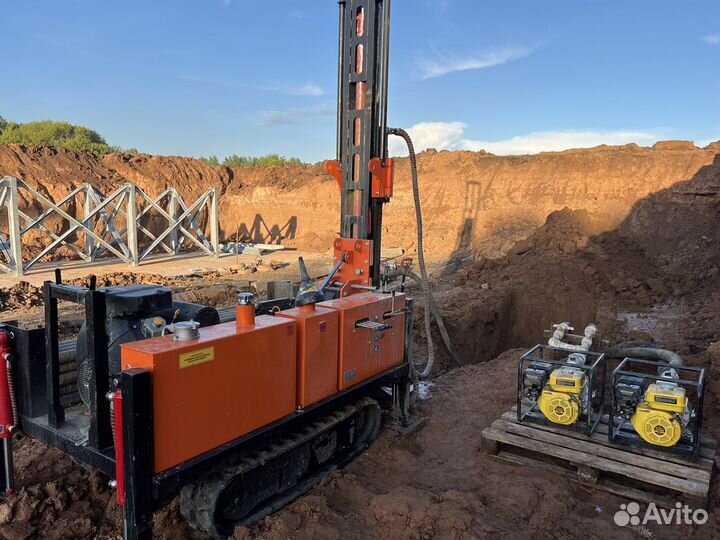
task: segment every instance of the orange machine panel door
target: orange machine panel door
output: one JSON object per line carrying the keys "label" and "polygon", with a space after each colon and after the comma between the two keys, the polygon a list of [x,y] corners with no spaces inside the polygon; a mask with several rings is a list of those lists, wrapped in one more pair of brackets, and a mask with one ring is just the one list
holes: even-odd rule
{"label": "orange machine panel door", "polygon": [[296,324],[289,319],[259,316],[254,327],[240,328],[233,322],[200,329],[200,338],[190,341],[177,341],[170,335],[122,345],[122,368],[126,369],[138,367],[152,369],[155,448],[155,473],[160,472],[260,428],[293,413],[296,399]]}
{"label": "orange machine panel door", "polygon": [[304,408],[334,394],[338,391],[339,316],[336,310],[311,305],[279,312],[276,316],[292,319],[296,322],[298,331],[297,348],[298,363],[297,370],[297,408]]}
{"label": "orange machine panel door", "polygon": [[[319,306],[337,310],[340,316],[340,353],[338,379],[338,387],[343,390],[370,378],[402,363],[404,356],[405,298],[404,294],[397,294],[394,298],[390,295],[363,293],[320,303]],[[357,327],[357,323],[366,320],[390,325],[391,328],[380,331]]]}

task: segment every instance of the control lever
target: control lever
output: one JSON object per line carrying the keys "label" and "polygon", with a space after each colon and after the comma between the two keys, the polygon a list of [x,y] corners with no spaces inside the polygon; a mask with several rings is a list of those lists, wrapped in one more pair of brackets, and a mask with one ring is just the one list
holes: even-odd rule
{"label": "control lever", "polygon": [[391,311],[383,313],[383,319],[387,319],[407,314],[409,311],[406,309],[396,310],[395,305],[396,291],[393,289],[391,299]]}
{"label": "control lever", "polygon": [[397,310],[384,313],[383,315],[383,319],[388,319],[404,315],[406,315],[410,312],[406,309],[400,309],[402,310]]}
{"label": "control lever", "polygon": [[322,293],[325,289],[332,281],[342,265],[345,261],[346,256],[346,252],[342,252],[338,262],[320,286],[319,291]]}

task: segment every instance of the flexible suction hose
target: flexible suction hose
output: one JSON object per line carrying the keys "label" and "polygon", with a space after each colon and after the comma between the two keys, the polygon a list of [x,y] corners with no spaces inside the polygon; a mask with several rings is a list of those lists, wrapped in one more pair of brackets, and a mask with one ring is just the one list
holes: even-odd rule
{"label": "flexible suction hose", "polygon": [[[462,366],[462,362],[451,344],[441,317],[430,291],[429,282],[424,256],[423,238],[423,223],[417,165],[417,161],[411,136],[403,129],[399,128],[390,128],[387,133],[403,138],[408,148],[411,171],[413,195],[416,216],[418,263],[420,271],[420,276],[407,272],[415,281],[419,281],[422,291],[424,303],[424,326],[427,340],[428,354],[427,362],[421,372],[415,372],[418,378],[427,378],[430,374],[434,365],[435,355],[434,345],[431,334],[431,314],[434,314],[446,345],[456,363]],[[411,362],[411,369],[416,370],[413,362]]]}
{"label": "flexible suction hose", "polygon": [[613,347],[605,351],[606,358],[611,359],[620,359],[628,357],[649,360],[656,360],[661,361],[672,367],[683,367],[683,360],[678,354],[672,351],[651,347],[627,347],[620,346]]}

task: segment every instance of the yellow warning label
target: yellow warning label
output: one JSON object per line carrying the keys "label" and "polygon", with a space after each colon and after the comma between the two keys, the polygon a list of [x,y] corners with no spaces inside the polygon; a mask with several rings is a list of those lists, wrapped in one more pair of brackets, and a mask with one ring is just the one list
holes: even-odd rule
{"label": "yellow warning label", "polygon": [[214,347],[207,348],[181,354],[179,357],[179,365],[180,369],[186,368],[209,362],[214,360]]}

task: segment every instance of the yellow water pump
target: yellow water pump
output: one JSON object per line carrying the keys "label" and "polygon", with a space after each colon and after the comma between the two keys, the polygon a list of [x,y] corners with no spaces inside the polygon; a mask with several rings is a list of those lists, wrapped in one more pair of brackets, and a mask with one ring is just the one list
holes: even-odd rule
{"label": "yellow water pump", "polygon": [[637,406],[634,413],[630,419],[632,425],[643,440],[650,444],[666,447],[670,447],[677,444],[690,417],[690,412],[686,395],[686,390],[673,382],[665,381],[658,381],[647,386],[643,399]]}
{"label": "yellow water pump", "polygon": [[538,406],[545,417],[553,423],[564,425],[574,424],[578,420],[583,409],[583,401],[582,396],[585,385],[585,375],[583,370],[571,367],[560,367],[551,372],[548,382],[543,389],[538,399]]}
{"label": "yellow water pump", "polygon": [[612,378],[612,398],[610,410],[609,437],[611,441],[624,444],[643,444],[694,457],[699,450],[700,435],[702,422],[704,382],[704,369],[683,365],[682,359],[676,353],[662,349],[636,348],[618,348],[618,352],[610,351],[613,358],[625,354],[644,355],[644,359],[626,356],[614,371]]}

